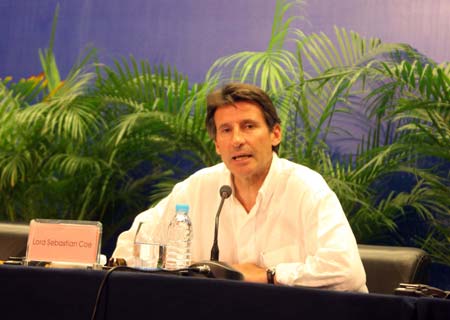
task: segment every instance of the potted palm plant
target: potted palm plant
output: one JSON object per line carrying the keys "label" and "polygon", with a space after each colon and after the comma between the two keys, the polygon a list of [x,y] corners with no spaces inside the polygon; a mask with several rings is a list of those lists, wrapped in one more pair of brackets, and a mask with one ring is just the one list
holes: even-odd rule
{"label": "potted palm plant", "polygon": [[[430,252],[437,253],[434,258],[447,263],[450,256],[449,220],[450,216],[449,187],[449,92],[450,75],[448,64],[438,65],[408,45],[384,43],[375,38],[365,39],[356,33],[335,27],[334,39],[322,33],[306,35],[299,30],[291,30],[291,24],[296,17],[285,17],[285,13],[304,1],[277,1],[272,33],[267,50],[262,52],[241,52],[217,60],[207,75],[207,81],[244,81],[256,83],[270,92],[278,104],[285,130],[281,151],[283,156],[307,165],[322,173],[341,200],[356,236],[359,242],[386,242],[386,238],[398,245],[424,245]],[[424,226],[419,233],[402,234],[398,227],[404,218],[417,219],[417,223]],[[295,51],[283,49],[286,39],[296,44]],[[432,162],[432,166],[427,164],[426,158]]]}
{"label": "potted palm plant", "polygon": [[[15,82],[8,78],[0,80],[0,202],[4,209],[0,214],[2,219],[27,221],[35,217],[100,220],[106,224],[106,238],[116,233],[139,212],[168,193],[175,182],[201,167],[214,164],[219,160],[204,128],[206,94],[219,83],[226,81],[253,82],[269,92],[278,106],[284,128],[284,139],[280,151],[281,155],[319,171],[338,195],[359,242],[385,242],[387,237],[396,243],[422,245],[440,261],[450,263],[448,175],[450,128],[448,87],[450,76],[448,65],[437,65],[405,44],[385,44],[376,38],[366,39],[355,33],[337,27],[332,38],[324,34],[305,34],[291,25],[301,16],[288,14],[303,4],[302,0],[277,0],[272,31],[266,51],[259,52],[240,52],[217,60],[211,67],[203,83],[193,84],[173,67],[153,66],[130,57],[116,60],[113,66],[106,66],[95,60],[95,51],[89,51],[63,81],[60,77],[51,43],[48,50],[41,52],[43,75]],[[399,226],[405,218],[414,217],[423,227],[424,234],[403,234]],[[285,42],[294,43],[294,49],[285,49]],[[400,181],[401,185],[393,188],[393,181]]]}

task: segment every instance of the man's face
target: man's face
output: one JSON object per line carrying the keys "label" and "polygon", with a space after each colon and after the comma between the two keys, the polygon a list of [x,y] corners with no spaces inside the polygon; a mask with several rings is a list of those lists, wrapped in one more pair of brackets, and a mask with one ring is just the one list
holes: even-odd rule
{"label": "man's face", "polygon": [[281,140],[281,128],[277,123],[271,132],[265,121],[262,111],[258,105],[250,102],[241,101],[231,105],[226,105],[218,108],[215,113],[214,119],[217,130],[215,141],[216,151],[221,157],[227,167],[236,179],[264,179],[269,170],[272,158],[272,146],[278,145]]}

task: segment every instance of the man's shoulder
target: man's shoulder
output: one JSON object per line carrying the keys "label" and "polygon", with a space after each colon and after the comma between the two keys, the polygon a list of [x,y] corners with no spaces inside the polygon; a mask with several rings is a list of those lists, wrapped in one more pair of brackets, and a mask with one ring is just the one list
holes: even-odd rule
{"label": "man's shoulder", "polygon": [[287,184],[298,184],[303,187],[308,186],[313,189],[327,187],[327,184],[323,176],[318,172],[302,164],[300,164],[284,158],[279,158],[278,161],[276,173],[279,176],[284,176]]}
{"label": "man's shoulder", "polygon": [[291,175],[298,175],[302,177],[311,177],[320,179],[322,177],[320,173],[302,164],[294,162],[290,160],[283,158],[279,158],[278,160],[277,171],[282,174],[285,173]]}
{"label": "man's shoulder", "polygon": [[205,176],[219,174],[228,174],[228,170],[223,162],[222,162],[215,165],[208,167],[207,167],[200,169],[192,174],[192,176]]}
{"label": "man's shoulder", "polygon": [[188,177],[184,180],[176,184],[174,188],[173,193],[177,195],[184,194],[195,194],[199,196],[204,196],[210,192],[218,192],[221,185],[229,183],[230,179],[228,171],[223,163],[218,164],[210,167],[203,168],[195,172]]}
{"label": "man's shoulder", "polygon": [[213,166],[203,168],[193,173],[189,178],[189,180],[194,181],[203,181],[220,180],[224,180],[229,179],[229,172],[224,163],[220,163]]}

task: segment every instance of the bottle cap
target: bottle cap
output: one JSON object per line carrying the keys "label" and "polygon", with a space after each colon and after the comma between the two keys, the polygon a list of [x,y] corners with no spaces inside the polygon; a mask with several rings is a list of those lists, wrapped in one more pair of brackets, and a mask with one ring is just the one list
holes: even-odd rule
{"label": "bottle cap", "polygon": [[176,204],[176,211],[180,211],[187,212],[189,211],[189,205],[185,204]]}

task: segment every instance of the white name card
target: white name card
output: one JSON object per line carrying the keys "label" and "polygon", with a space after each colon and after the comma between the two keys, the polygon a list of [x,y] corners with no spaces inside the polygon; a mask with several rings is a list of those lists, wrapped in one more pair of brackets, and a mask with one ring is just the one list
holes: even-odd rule
{"label": "white name card", "polygon": [[37,261],[71,263],[87,265],[94,265],[100,263],[100,251],[102,230],[102,226],[101,222],[85,221],[61,220],[41,219],[33,219],[30,224],[26,257],[26,262]]}

